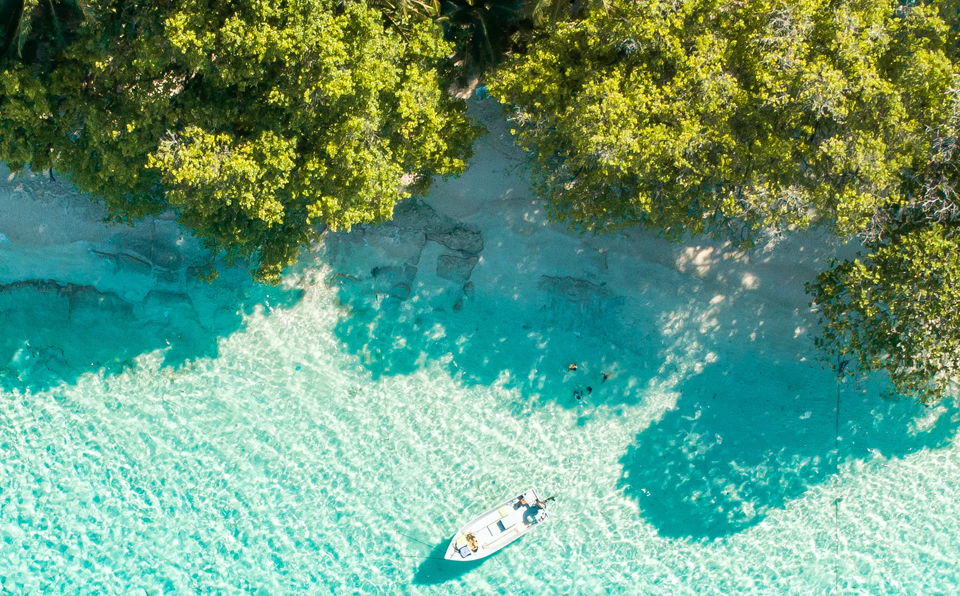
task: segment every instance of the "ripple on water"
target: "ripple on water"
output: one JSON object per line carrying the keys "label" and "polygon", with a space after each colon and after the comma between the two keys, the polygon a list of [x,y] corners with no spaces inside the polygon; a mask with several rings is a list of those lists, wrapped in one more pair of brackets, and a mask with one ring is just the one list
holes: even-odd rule
{"label": "ripple on water", "polygon": [[[505,310],[505,323],[474,339],[461,372],[451,367],[460,354],[455,337],[486,322],[489,312],[464,310],[459,321],[436,315],[451,339],[413,344],[429,354],[422,363],[396,374],[376,374],[344,331],[341,311],[328,291],[314,287],[296,305],[247,315],[242,330],[219,339],[216,358],[194,358],[173,368],[150,345],[120,372],[82,370],[68,384],[6,386],[0,416],[0,582],[9,593],[65,593],[412,594],[484,593],[519,594],[937,593],[960,584],[957,544],[959,457],[950,440],[958,420],[952,409],[913,435],[888,432],[925,413],[907,403],[879,402],[875,394],[845,393],[840,476],[831,461],[830,378],[798,364],[774,363],[740,373],[747,363],[720,362],[668,382],[643,357],[664,347],[639,345],[612,353],[610,338],[586,337],[572,348],[568,329],[541,328],[534,340],[522,325],[535,313]],[[478,566],[454,566],[435,560],[455,528],[476,512],[530,484],[557,498],[552,521]],[[596,348],[596,359],[615,358],[623,374],[582,404],[568,397],[580,379],[562,370],[570,354],[579,354],[586,374],[600,372],[586,348]],[[491,375],[479,355],[502,335],[507,346],[495,352],[513,374]],[[521,372],[536,368],[543,382],[533,386]]]}

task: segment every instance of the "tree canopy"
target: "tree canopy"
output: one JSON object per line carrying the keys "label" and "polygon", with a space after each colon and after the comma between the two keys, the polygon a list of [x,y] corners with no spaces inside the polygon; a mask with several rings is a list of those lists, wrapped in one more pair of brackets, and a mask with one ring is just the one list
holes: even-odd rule
{"label": "tree canopy", "polygon": [[68,43],[55,45],[40,37],[31,54],[8,55],[0,67],[0,138],[0,157],[15,169],[28,165],[35,170],[55,166],[82,189],[104,199],[109,211],[120,219],[136,218],[174,206],[182,223],[230,259],[250,261],[259,280],[275,280],[323,224],[334,229],[390,218],[394,204],[408,193],[426,189],[433,176],[462,173],[478,128],[465,118],[465,104],[448,96],[437,65],[451,53],[438,24],[396,16],[390,20],[364,3],[339,3],[334,0],[147,0],[136,2],[101,0],[83,3],[81,20]]}
{"label": "tree canopy", "polygon": [[[712,233],[745,247],[770,230],[823,224],[866,243],[867,255],[853,263],[837,263],[811,290],[827,321],[825,348],[856,353],[864,369],[886,368],[899,389],[943,392],[947,378],[958,374],[955,355],[960,342],[960,325],[944,328],[938,312],[960,311],[955,261],[947,258],[958,242],[956,130],[950,124],[960,86],[957,0],[911,3],[890,0],[691,0],[685,1],[615,1],[580,20],[560,22],[541,39],[499,71],[489,88],[505,105],[519,143],[529,151],[533,182],[556,218],[583,230],[610,230],[641,224],[676,238],[686,234]],[[900,351],[899,344],[920,339],[915,351]]]}
{"label": "tree canopy", "polygon": [[532,168],[538,188],[554,207],[555,216],[585,229],[609,229],[640,223],[670,232],[732,232],[731,225],[745,225],[743,240],[761,228],[830,220],[844,233],[864,230],[877,208],[903,200],[901,171],[922,171],[931,144],[927,128],[936,124],[957,69],[948,52],[947,26],[934,6],[900,6],[896,1],[870,2],[807,0],[690,1],[682,3],[651,0],[623,3],[579,21],[562,22],[548,36],[499,72],[490,90],[510,108],[518,141],[533,153]]}

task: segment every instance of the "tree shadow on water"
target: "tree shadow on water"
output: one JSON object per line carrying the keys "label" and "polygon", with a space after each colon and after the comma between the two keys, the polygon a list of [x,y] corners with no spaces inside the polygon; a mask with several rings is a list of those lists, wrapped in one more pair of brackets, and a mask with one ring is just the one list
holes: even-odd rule
{"label": "tree shadow on water", "polygon": [[137,356],[157,350],[164,351],[164,366],[177,366],[189,360],[217,355],[218,340],[242,328],[244,316],[259,308],[288,307],[299,301],[303,291],[255,285],[246,279],[246,272],[228,271],[212,284],[197,280],[195,275],[178,288],[150,290],[143,298],[125,297],[87,285],[61,284],[48,281],[26,281],[0,286],[0,390],[40,391],[62,383],[73,383],[81,375],[102,369],[110,375],[130,365]]}
{"label": "tree shadow on water", "polygon": [[[740,357],[722,357],[680,386],[681,395],[674,409],[640,435],[621,460],[623,475],[620,483],[626,494],[638,500],[643,514],[663,536],[709,540],[733,534],[760,522],[770,510],[784,507],[788,501],[799,497],[812,485],[826,481],[845,462],[879,456],[891,458],[945,445],[956,432],[960,418],[954,406],[931,410],[909,399],[882,398],[882,384],[875,380],[861,387],[849,379],[840,386],[840,409],[837,417],[837,384],[834,375],[813,364],[772,360],[760,354],[747,352]],[[839,424],[839,442],[834,437]]]}
{"label": "tree shadow on water", "polygon": [[[612,329],[603,322],[617,319],[618,299],[599,295],[589,304],[572,301],[545,291],[529,302],[473,304],[450,293],[431,302],[415,296],[409,300],[375,293],[361,280],[341,284],[338,296],[346,311],[334,329],[345,350],[356,355],[374,378],[415,373],[430,363],[439,362],[465,386],[499,384],[519,391],[523,400],[552,401],[571,408],[583,405],[575,399],[575,390],[584,393],[591,386],[590,401],[612,405],[636,403],[661,362],[661,336],[652,332],[645,337],[636,337],[636,328],[655,330],[652,322],[636,323],[629,332],[620,327]],[[612,376],[609,382],[604,382],[604,374]],[[571,364],[577,364],[576,370],[568,370]],[[518,403],[516,414],[524,407]],[[628,340],[617,336],[629,334]]]}

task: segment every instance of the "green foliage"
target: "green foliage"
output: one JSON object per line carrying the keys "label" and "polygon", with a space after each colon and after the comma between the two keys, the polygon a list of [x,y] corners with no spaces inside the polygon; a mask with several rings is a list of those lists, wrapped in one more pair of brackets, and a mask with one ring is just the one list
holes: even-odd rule
{"label": "green foliage", "polygon": [[825,330],[817,343],[830,354],[854,355],[863,370],[886,370],[895,386],[901,391],[916,394],[926,401],[941,397],[960,376],[960,178],[960,80],[959,76],[947,97],[952,101],[946,118],[928,130],[929,156],[925,169],[910,175],[905,184],[909,189],[910,200],[899,208],[878,212],[879,230],[865,243],[869,253],[852,261],[833,262],[808,289],[825,320]]}
{"label": "green foliage", "polygon": [[462,173],[478,128],[466,121],[464,104],[446,95],[436,67],[451,52],[439,26],[424,20],[402,19],[392,28],[383,13],[358,2],[340,6],[333,0],[245,0],[241,2],[187,0],[130,2],[103,0],[91,3],[77,38],[40,70],[11,59],[3,63],[3,88],[0,156],[15,167],[27,164],[36,169],[54,164],[83,189],[101,197],[117,219],[137,218],[172,206],[197,235],[231,259],[250,261],[259,279],[273,281],[323,225],[336,229],[390,218],[394,204],[411,191],[424,191],[433,176]]}
{"label": "green foliage", "polygon": [[596,10],[582,21],[561,23],[527,53],[501,69],[489,89],[509,107],[519,144],[532,151],[531,170],[539,193],[549,201],[554,216],[584,230],[603,230],[643,224],[670,234],[713,232],[747,245],[760,229],[832,221],[841,233],[856,233],[868,225],[876,211],[903,201],[901,173],[923,168],[927,147],[925,129],[934,124],[956,69],[948,56],[947,26],[931,6],[902,7],[895,1],[867,2],[812,0],[685,1],[615,2],[609,11]]}
{"label": "green foliage", "polygon": [[546,28],[566,20],[577,19],[591,10],[596,9],[607,11],[611,8],[612,4],[611,0],[530,0],[524,4],[528,13],[537,27]]}
{"label": "green foliage", "polygon": [[454,82],[458,92],[467,95],[484,76],[510,53],[521,50],[530,39],[533,23],[528,14],[530,7],[522,0],[370,0],[371,6],[381,11],[391,27],[405,35],[407,29],[412,23],[435,22],[443,26],[444,38],[452,44],[453,49],[442,69],[455,78]]}
{"label": "green foliage", "polygon": [[476,78],[482,76],[500,62],[510,52],[522,44],[522,31],[529,29],[529,23],[524,20],[521,0],[444,0],[441,5],[441,20],[446,30],[446,37],[453,42],[458,51],[455,57],[459,64],[459,72],[462,78]]}
{"label": "green foliage", "polygon": [[923,400],[935,399],[943,395],[960,374],[960,233],[941,224],[902,229],[885,244],[871,246],[868,254],[852,261],[836,262],[809,287],[826,322],[823,335],[817,342],[831,354],[852,355],[863,370],[885,370],[898,390],[918,395]]}
{"label": "green foliage", "polygon": [[16,57],[28,63],[34,63],[42,61],[54,51],[62,48],[73,38],[79,25],[84,19],[84,5],[77,0],[0,0],[0,46],[0,57]]}

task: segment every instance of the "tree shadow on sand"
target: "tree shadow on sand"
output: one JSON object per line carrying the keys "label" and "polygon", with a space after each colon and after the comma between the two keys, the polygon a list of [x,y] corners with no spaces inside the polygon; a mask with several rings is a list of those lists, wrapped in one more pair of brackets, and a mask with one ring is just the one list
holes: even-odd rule
{"label": "tree shadow on sand", "polygon": [[[876,380],[861,387],[851,379],[840,385],[839,420],[836,413],[838,387],[834,376],[813,364],[808,368],[793,362],[774,361],[759,353],[747,351],[739,356],[723,356],[678,387],[682,394],[673,410],[638,436],[621,461],[624,470],[620,485],[639,502],[644,516],[656,526],[661,536],[710,540],[732,534],[759,523],[771,509],[784,507],[789,500],[800,497],[811,485],[825,481],[846,461],[876,457],[897,458],[923,449],[944,446],[954,434],[960,420],[954,407],[931,410],[911,400],[881,397],[883,386]],[[834,437],[839,424],[839,442]]]}
{"label": "tree shadow on sand", "polygon": [[250,282],[245,271],[226,271],[217,281],[207,284],[192,275],[178,291],[152,289],[143,299],[129,299],[112,292],[102,292],[91,286],[39,281],[28,281],[0,286],[0,390],[40,391],[62,383],[73,383],[81,375],[102,369],[108,374],[113,374],[132,364],[137,356],[157,350],[164,350],[164,366],[178,366],[189,360],[217,355],[218,340],[242,328],[244,316],[259,308],[288,307],[299,301],[303,291],[257,285]]}

